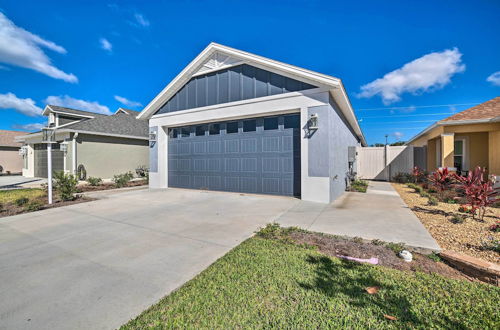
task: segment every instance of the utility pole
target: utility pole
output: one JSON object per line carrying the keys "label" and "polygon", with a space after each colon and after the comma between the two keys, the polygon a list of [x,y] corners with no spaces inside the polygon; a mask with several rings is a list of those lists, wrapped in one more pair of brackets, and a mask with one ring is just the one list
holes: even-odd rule
{"label": "utility pole", "polygon": [[47,164],[48,174],[47,178],[48,184],[48,204],[52,204],[53,201],[52,196],[52,144],[55,143],[55,129],[51,128],[43,128],[42,131],[43,135],[42,142],[47,144]]}

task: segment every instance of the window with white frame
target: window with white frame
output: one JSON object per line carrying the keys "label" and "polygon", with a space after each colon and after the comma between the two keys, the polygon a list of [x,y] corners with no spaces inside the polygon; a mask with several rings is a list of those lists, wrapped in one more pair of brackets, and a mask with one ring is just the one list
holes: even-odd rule
{"label": "window with white frame", "polygon": [[454,166],[457,170],[457,172],[462,172],[465,168],[465,141],[462,139],[458,139],[454,141]]}

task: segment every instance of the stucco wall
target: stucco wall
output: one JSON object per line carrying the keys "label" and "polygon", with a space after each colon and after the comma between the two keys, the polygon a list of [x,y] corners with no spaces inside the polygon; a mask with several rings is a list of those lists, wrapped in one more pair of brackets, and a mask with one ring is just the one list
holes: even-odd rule
{"label": "stucco wall", "polygon": [[477,133],[455,134],[455,140],[457,139],[464,138],[466,142],[466,160],[468,169],[473,169],[477,166],[484,168],[489,168],[489,161],[488,157],[489,149],[488,132],[479,132]]}
{"label": "stucco wall", "polygon": [[345,192],[347,182],[348,162],[348,146],[357,146],[359,143],[336,104],[331,101],[328,124],[330,136],[329,137],[329,146],[330,188],[330,201],[335,200]]}
{"label": "stucco wall", "polygon": [[19,154],[19,147],[0,147],[0,166],[2,166],[4,172],[9,171],[13,173],[21,173],[23,166],[23,158]]}
{"label": "stucco wall", "polygon": [[77,139],[77,165],[84,164],[88,176],[98,177],[106,179],[114,177],[113,175],[132,171],[135,175],[135,169],[142,165],[149,166],[149,157],[148,140],[127,139],[112,137],[97,136],[80,134]]}

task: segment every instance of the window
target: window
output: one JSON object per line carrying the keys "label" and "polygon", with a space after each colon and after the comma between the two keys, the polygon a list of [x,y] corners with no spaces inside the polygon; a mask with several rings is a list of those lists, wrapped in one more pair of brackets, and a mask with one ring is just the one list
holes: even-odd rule
{"label": "window", "polygon": [[220,134],[220,124],[210,124],[209,127],[209,135],[216,135]]}
{"label": "window", "polygon": [[229,134],[234,133],[238,133],[238,122],[231,122],[226,124],[226,133]]}
{"label": "window", "polygon": [[181,130],[181,137],[189,137],[190,135],[190,127],[183,127],[179,130]]}
{"label": "window", "polygon": [[300,126],[300,116],[298,115],[291,115],[289,116],[285,116],[284,119],[284,127],[285,129],[292,128],[299,128]]}
{"label": "window", "polygon": [[264,121],[264,130],[271,130],[278,129],[278,117],[271,117],[269,118],[265,118]]}
{"label": "window", "polygon": [[206,129],[207,131],[207,125],[198,125],[200,126],[196,126],[195,133],[196,136],[204,136],[205,134]]}
{"label": "window", "polygon": [[243,132],[249,132],[256,131],[256,120],[245,120],[247,121],[243,121]]}
{"label": "window", "polygon": [[458,174],[459,173],[463,170],[464,170],[464,140],[455,140],[454,143],[454,166],[457,170]]}
{"label": "window", "polygon": [[177,138],[178,136],[178,129],[176,128],[171,128],[169,134],[170,138]]}

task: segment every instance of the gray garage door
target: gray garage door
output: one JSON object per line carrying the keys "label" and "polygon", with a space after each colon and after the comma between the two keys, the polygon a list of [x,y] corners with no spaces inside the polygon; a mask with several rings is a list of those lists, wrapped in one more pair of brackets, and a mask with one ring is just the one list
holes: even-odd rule
{"label": "gray garage door", "polygon": [[[35,177],[41,177],[46,178],[48,175],[47,166],[47,149],[46,144],[34,144],[34,173]],[[60,150],[60,146],[57,142],[52,145],[52,165],[53,171],[62,171],[64,168],[64,153]]]}
{"label": "gray garage door", "polygon": [[169,129],[168,158],[169,186],[173,187],[281,195],[296,196],[300,195],[300,118],[298,114],[290,115],[249,119],[237,121],[214,123],[202,125],[173,128]]}

